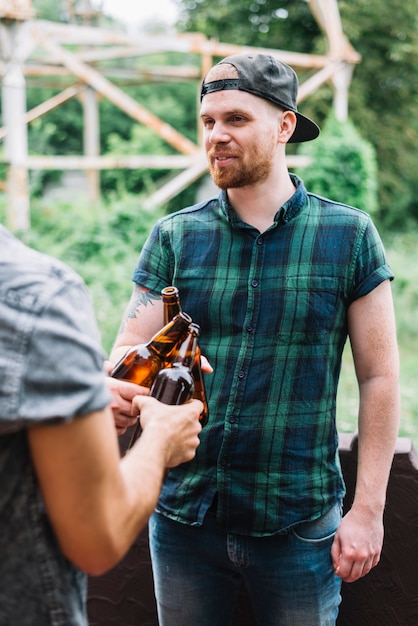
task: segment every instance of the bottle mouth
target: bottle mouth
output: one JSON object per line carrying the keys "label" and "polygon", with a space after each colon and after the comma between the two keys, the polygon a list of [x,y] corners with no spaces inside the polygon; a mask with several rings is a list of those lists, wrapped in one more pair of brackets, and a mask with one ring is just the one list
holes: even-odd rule
{"label": "bottle mouth", "polygon": [[182,311],[174,318],[175,320],[178,316],[179,317],[185,320],[189,325],[192,323],[192,319],[190,315]]}

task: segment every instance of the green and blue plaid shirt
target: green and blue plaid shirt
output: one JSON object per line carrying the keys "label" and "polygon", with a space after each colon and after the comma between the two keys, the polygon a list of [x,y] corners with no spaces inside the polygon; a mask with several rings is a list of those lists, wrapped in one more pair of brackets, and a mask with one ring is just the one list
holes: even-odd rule
{"label": "green and blue plaid shirt", "polygon": [[335,421],[336,397],[343,348],[347,337],[347,309],[352,301],[368,293],[384,280],[393,278],[380,238],[368,215],[360,210],[307,193],[300,179],[292,177],[297,189],[292,197],[277,212],[274,224],[264,234],[242,222],[229,205],[225,194],[163,218],[156,225],[142,251],[133,281],[159,294],[163,286],[174,285],[179,288],[183,308],[201,327],[200,346],[215,370],[205,378],[209,397],[210,417],[201,434],[201,442],[194,460],[170,471],[162,491],[158,509],[173,519],[192,525],[200,524],[216,492],[218,496],[218,519],[220,526],[234,533],[262,536],[285,530],[295,524],[318,517],[344,496],[344,486],[338,459],[338,440]]}

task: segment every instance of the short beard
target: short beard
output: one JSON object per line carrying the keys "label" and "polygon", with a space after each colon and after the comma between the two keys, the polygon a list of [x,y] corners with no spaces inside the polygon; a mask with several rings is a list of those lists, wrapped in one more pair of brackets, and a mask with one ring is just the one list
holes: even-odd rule
{"label": "short beard", "polygon": [[209,154],[209,168],[211,176],[216,186],[223,190],[234,188],[240,188],[262,182],[267,179],[272,169],[272,154],[264,155],[261,159],[259,154],[254,154],[254,162],[248,165],[237,160],[237,167],[233,166],[225,168],[218,168],[215,163],[214,157],[216,153]]}

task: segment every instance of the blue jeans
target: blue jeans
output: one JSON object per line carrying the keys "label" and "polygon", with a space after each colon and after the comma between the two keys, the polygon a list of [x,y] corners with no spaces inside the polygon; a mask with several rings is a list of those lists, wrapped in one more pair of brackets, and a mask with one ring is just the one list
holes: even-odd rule
{"label": "blue jeans", "polygon": [[335,626],[340,600],[341,580],[334,574],[330,554],[334,534],[341,520],[341,507],[337,504],[326,514],[314,522],[301,524],[286,533],[261,538],[238,535],[221,530],[217,527],[215,513],[208,512],[202,526],[189,526],[175,522],[156,512],[150,520],[150,545],[160,626],[230,626],[232,612],[241,581],[245,583],[258,626]]}

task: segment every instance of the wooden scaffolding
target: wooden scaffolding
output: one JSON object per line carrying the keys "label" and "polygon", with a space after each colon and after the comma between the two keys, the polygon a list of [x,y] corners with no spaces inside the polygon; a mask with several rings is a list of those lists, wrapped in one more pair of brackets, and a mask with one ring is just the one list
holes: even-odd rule
{"label": "wooden scaffolding", "polygon": [[[200,62],[197,66],[182,65],[166,67],[149,67],[144,73],[145,80],[194,80],[198,89],[201,80],[213,63],[213,58],[247,51],[268,53],[298,70],[311,70],[310,78],[300,84],[299,103],[325,83],[333,86],[335,115],[342,121],[347,117],[348,92],[354,65],[360,62],[360,56],[349,43],[343,31],[336,0],[308,0],[313,14],[328,40],[328,49],[325,55],[313,55],[280,50],[233,45],[209,39],[199,33],[170,35],[143,35],[139,37],[90,25],[66,24],[36,19],[31,0],[0,0],[0,71],[2,78],[2,104],[3,126],[0,130],[0,139],[4,139],[4,155],[0,161],[6,164],[7,178],[0,185],[7,194],[8,227],[13,230],[24,230],[30,227],[30,202],[28,186],[28,170],[85,170],[87,179],[89,199],[94,203],[99,197],[99,173],[101,169],[133,168],[162,169],[181,171],[146,200],[149,208],[166,202],[207,172],[207,162],[201,145],[191,141],[132,97],[118,85],[117,71],[104,62],[111,60],[144,57],[151,54],[170,51],[198,55]],[[98,100],[103,96],[139,123],[147,126],[175,149],[176,155],[100,156]],[[72,98],[79,98],[83,107],[84,154],[79,156],[37,156],[28,154],[27,125]],[[61,80],[64,87],[59,93],[30,110],[26,110],[26,81],[29,77],[53,77]],[[288,157],[290,166],[303,165],[303,160],[296,156]],[[94,22],[88,10],[90,0],[84,0],[84,15]],[[75,0],[69,0],[69,8],[74,14]],[[137,80],[142,77],[136,72]]]}

